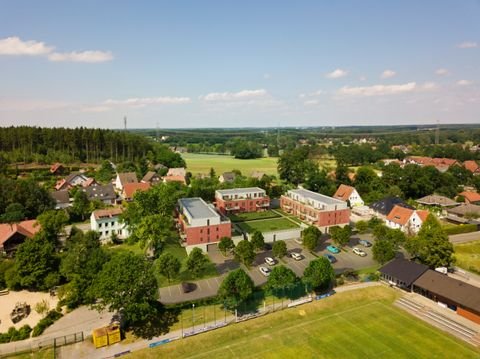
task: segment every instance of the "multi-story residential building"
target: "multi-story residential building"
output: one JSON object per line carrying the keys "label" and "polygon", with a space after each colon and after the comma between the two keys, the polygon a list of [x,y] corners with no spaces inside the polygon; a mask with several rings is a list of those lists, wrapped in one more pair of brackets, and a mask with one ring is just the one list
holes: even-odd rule
{"label": "multi-story residential building", "polygon": [[350,216],[350,211],[346,202],[302,188],[293,190],[289,190],[286,194],[281,196],[280,201],[281,208],[286,212],[293,214],[302,220],[318,227],[324,232],[328,232],[329,227],[336,226],[342,227],[349,224]]}
{"label": "multi-story residential building", "polygon": [[226,214],[242,212],[254,212],[268,209],[270,205],[270,200],[266,193],[266,191],[258,187],[253,187],[249,188],[240,188],[221,190],[216,190],[215,195],[216,207],[222,214]]}
{"label": "multi-story residential building", "polygon": [[210,244],[219,242],[222,237],[231,237],[231,223],[229,219],[219,214],[211,204],[207,204],[203,199],[197,197],[195,198],[183,198],[178,201],[179,221],[179,228],[181,231],[182,237],[186,242],[188,252],[195,247],[199,247],[203,250],[207,252],[209,243]]}
{"label": "multi-story residential building", "polygon": [[120,221],[120,216],[122,212],[122,208],[110,208],[108,209],[103,209],[92,212],[90,219],[91,226],[91,230],[95,231],[100,233],[100,240],[104,242],[110,240],[113,233],[118,236],[116,237],[123,239],[129,236],[129,232],[124,223]]}

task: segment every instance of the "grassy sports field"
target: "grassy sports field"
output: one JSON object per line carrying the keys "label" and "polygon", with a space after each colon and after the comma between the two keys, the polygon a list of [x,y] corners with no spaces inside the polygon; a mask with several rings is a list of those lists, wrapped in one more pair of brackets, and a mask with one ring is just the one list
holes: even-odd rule
{"label": "grassy sports field", "polygon": [[454,245],[455,252],[455,256],[457,260],[456,264],[460,267],[480,274],[480,241],[472,241],[474,242],[463,243]]}
{"label": "grassy sports field", "polygon": [[171,358],[354,358],[478,358],[480,354],[479,350],[435,328],[392,305],[399,292],[382,286],[336,294],[332,297],[299,307],[285,310],[267,316],[196,336],[174,342],[152,349],[145,349],[126,356],[126,358],[145,359],[162,357]]}
{"label": "grassy sports field", "polygon": [[236,169],[241,171],[243,175],[249,176],[254,171],[260,171],[270,175],[277,175],[277,158],[271,158],[273,157],[246,160],[236,159],[232,156],[222,155],[212,155],[189,153],[183,153],[182,156],[187,164],[187,170],[193,174],[202,173],[209,173],[210,168],[214,168],[218,176],[219,175],[224,172]]}

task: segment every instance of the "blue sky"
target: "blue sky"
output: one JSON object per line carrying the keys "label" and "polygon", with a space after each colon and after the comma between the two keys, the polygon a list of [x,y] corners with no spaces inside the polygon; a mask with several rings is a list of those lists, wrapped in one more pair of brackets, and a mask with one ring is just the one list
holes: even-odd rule
{"label": "blue sky", "polygon": [[142,1],[39,1],[3,0],[0,4],[0,125],[83,126],[121,128],[124,114],[128,117],[129,127],[178,127],[327,126],[353,125],[443,123],[478,123],[480,110],[480,1]]}

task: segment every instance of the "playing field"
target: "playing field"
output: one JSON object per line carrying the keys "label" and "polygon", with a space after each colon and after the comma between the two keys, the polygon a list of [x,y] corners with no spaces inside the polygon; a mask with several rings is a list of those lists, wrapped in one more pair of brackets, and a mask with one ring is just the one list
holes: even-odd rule
{"label": "playing field", "polygon": [[457,260],[456,265],[467,270],[473,271],[480,274],[480,241],[467,242],[469,243],[455,244],[454,246],[455,252],[455,256]]}
{"label": "playing field", "polygon": [[298,228],[299,226],[291,221],[285,218],[274,218],[272,219],[256,220],[245,222],[240,222],[236,224],[246,232],[251,233],[255,231],[266,232],[270,232],[291,229]]}
{"label": "playing field", "polygon": [[270,175],[277,175],[277,158],[270,158],[272,157],[247,160],[237,159],[231,156],[221,155],[210,155],[190,153],[183,153],[182,156],[186,162],[188,171],[192,172],[192,174],[203,173],[208,174],[211,168],[215,169],[217,175],[236,169],[241,171],[243,175],[249,176],[254,171],[260,171]]}
{"label": "playing field", "polygon": [[131,354],[127,358],[294,358],[460,358],[479,358],[480,351],[469,345],[436,329],[392,305],[398,292],[385,287],[373,287],[337,294],[329,298],[299,307],[278,312],[267,316],[193,337],[177,341],[152,349],[147,349]]}

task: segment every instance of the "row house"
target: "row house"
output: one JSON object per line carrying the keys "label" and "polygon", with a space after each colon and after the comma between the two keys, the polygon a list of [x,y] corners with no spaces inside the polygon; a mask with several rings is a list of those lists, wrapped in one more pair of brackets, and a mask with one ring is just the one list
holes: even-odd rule
{"label": "row house", "polygon": [[338,226],[342,227],[349,224],[350,218],[350,210],[348,207],[347,202],[308,190],[301,188],[287,191],[286,195],[281,195],[280,202],[281,207],[285,212],[290,213],[311,224],[319,227],[325,234],[331,226]]}
{"label": "row house", "polygon": [[215,194],[216,208],[223,214],[227,214],[243,212],[252,212],[263,211],[269,208],[270,204],[270,198],[266,195],[266,191],[258,187],[251,187],[249,188],[240,188],[220,190],[216,190]]}

